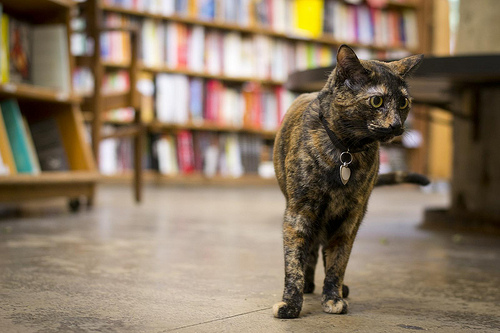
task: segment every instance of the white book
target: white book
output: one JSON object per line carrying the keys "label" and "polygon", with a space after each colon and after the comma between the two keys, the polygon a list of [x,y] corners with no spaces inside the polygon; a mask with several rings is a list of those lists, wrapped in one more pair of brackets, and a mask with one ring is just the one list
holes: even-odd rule
{"label": "white book", "polygon": [[162,15],[169,16],[175,14],[175,0],[158,0],[161,4],[161,8],[160,10]]}
{"label": "white book", "polygon": [[166,62],[167,66],[174,69],[178,67],[178,43],[179,45],[178,36],[178,30],[177,32],[178,23],[169,21],[167,24],[166,38],[167,42],[166,44],[167,56]]}
{"label": "white book", "polygon": [[156,33],[154,41],[154,43],[152,47],[154,51],[154,62],[155,66],[161,66],[165,63],[166,59],[166,48],[164,44],[166,39],[165,37],[166,33],[166,25],[162,23],[157,23],[156,26]]}
{"label": "white book", "polygon": [[272,8],[273,16],[272,20],[273,26],[273,30],[280,32],[285,32],[286,30],[286,15],[285,17],[286,9],[286,5],[285,0],[274,0],[272,3]]}
{"label": "white book", "polygon": [[214,31],[210,31],[205,35],[207,35],[206,40],[206,71],[210,74],[217,75],[221,74],[222,70],[221,47],[222,49],[222,37],[220,33]]}
{"label": "white book", "polygon": [[117,157],[118,140],[113,138],[109,138],[101,141],[99,151],[99,169],[101,173],[105,175],[109,175],[116,174],[118,169],[118,155]]}
{"label": "white book", "polygon": [[71,80],[69,60],[69,55],[68,36],[66,26],[62,24],[57,24],[53,25],[33,26],[32,48],[33,52],[32,65],[32,76],[33,84],[35,85],[57,89],[67,93],[71,93]]}
{"label": "white book", "polygon": [[155,45],[156,25],[155,21],[151,19],[145,19],[143,22],[141,32],[141,43],[142,48],[143,62],[146,67],[152,67],[156,65],[155,60]]}
{"label": "white book", "polygon": [[403,12],[404,28],[406,35],[406,47],[412,49],[418,48],[419,41],[418,40],[418,36],[417,19],[416,14],[414,10],[406,10]]}
{"label": "white book", "polygon": [[174,75],[174,88],[173,90],[174,98],[169,102],[173,104],[173,114],[174,122],[180,124],[186,124],[189,120],[189,80],[187,76],[183,75]]}
{"label": "white book", "polygon": [[257,78],[263,79],[267,79],[270,75],[270,64],[271,42],[271,38],[261,35],[256,35],[254,40],[256,60],[257,61],[256,66],[256,70],[257,68],[256,74]]}
{"label": "white book", "polygon": [[205,43],[205,30],[203,26],[196,25],[192,28],[191,35],[188,46],[188,66],[192,71],[201,72],[203,71],[204,67]]}
{"label": "white book", "polygon": [[241,64],[240,73],[242,77],[255,77],[256,75],[255,61],[257,57],[254,50],[254,46],[253,39],[248,36],[242,38],[241,47]]}
{"label": "white book", "polygon": [[372,44],[373,42],[371,31],[371,25],[370,12],[367,6],[359,6],[357,13],[357,17],[359,36],[358,42],[362,44]]}
{"label": "white book", "polygon": [[224,75],[231,77],[236,77],[241,76],[241,52],[242,44],[241,35],[236,32],[229,32],[224,35],[224,45],[223,49],[224,55],[223,57],[224,61],[223,71]]}
{"label": "white book", "polygon": [[159,170],[161,174],[172,176],[176,175],[179,173],[174,139],[171,135],[167,137],[163,137],[159,140],[156,143]]}
{"label": "white book", "polygon": [[175,98],[175,86],[173,78],[170,74],[161,73],[156,76],[156,116],[158,121],[166,123],[173,123],[175,118],[173,109]]}

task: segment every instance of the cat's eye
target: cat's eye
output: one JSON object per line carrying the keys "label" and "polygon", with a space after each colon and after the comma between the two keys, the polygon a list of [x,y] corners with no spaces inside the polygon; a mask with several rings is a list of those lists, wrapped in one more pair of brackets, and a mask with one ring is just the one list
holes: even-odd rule
{"label": "cat's eye", "polygon": [[372,107],[377,108],[381,107],[383,103],[383,98],[380,96],[372,96],[370,99],[370,103]]}
{"label": "cat's eye", "polygon": [[409,102],[408,98],[404,97],[400,100],[400,104],[399,108],[402,109],[404,109],[408,107],[409,103]]}

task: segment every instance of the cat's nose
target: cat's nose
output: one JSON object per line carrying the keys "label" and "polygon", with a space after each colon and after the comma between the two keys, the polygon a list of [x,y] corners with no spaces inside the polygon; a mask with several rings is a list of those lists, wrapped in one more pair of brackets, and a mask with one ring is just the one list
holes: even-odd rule
{"label": "cat's nose", "polygon": [[396,123],[394,123],[390,125],[390,127],[394,135],[399,135],[403,134],[404,130],[404,128],[400,122]]}

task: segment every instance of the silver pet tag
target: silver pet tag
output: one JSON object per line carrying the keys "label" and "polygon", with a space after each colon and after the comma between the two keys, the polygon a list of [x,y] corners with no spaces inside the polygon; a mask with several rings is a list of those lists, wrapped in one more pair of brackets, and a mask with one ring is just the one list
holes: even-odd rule
{"label": "silver pet tag", "polygon": [[340,166],[340,177],[343,184],[345,186],[349,179],[350,178],[351,172],[347,164],[345,164]]}
{"label": "silver pet tag", "polygon": [[346,185],[349,180],[351,175],[351,171],[349,167],[348,166],[352,161],[352,156],[350,152],[346,151],[347,152],[342,152],[340,156],[340,161],[342,164],[340,167],[340,177],[343,184],[344,185]]}

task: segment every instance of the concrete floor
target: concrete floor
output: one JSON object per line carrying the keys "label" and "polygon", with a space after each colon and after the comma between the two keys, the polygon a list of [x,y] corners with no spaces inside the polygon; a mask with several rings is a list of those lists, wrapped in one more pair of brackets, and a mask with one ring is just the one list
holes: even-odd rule
{"label": "concrete floor", "polygon": [[132,203],[130,189],[121,187],[104,187],[99,190],[98,207],[72,215],[58,208],[31,208],[31,215],[16,218],[0,217],[0,332],[338,332],[500,332],[500,244],[498,238],[419,230],[418,226],[424,207],[446,205],[446,195],[425,194],[414,188],[385,188],[376,190],[371,199],[367,216],[356,241],[346,275],[346,283],[351,287],[349,315],[331,315],[321,312],[320,297],[323,273],[318,267],[316,293],[306,296],[301,318],[293,320],[273,319],[271,307],[282,298],[283,264],[281,238],[281,222],[284,200],[277,188],[146,188],[145,204],[137,207]]}

